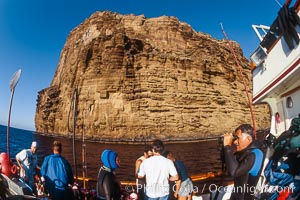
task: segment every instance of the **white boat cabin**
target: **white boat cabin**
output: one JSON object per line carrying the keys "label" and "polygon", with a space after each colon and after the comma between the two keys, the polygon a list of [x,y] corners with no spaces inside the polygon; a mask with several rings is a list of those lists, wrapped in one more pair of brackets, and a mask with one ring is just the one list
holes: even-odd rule
{"label": "white boat cabin", "polygon": [[[278,16],[270,27],[262,26],[252,26],[261,41],[259,46],[250,57],[255,66],[255,67],[252,71],[253,83],[253,104],[256,104],[264,102],[269,104],[272,117],[271,118],[271,123],[270,132],[277,137],[284,131],[289,129],[292,119],[300,114],[300,47],[299,43],[300,39],[300,22],[299,1],[292,5],[288,0],[278,13]],[[287,18],[287,14],[292,17]]]}

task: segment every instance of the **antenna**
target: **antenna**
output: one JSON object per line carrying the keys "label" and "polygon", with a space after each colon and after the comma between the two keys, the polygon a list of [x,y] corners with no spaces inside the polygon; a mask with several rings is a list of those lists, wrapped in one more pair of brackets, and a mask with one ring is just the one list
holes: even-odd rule
{"label": "antenna", "polygon": [[21,69],[18,70],[18,71],[14,73],[11,79],[10,84],[10,88],[11,94],[9,108],[8,116],[7,133],[7,153],[10,157],[10,145],[9,141],[10,129],[10,120],[12,104],[15,88],[18,82],[21,75]]}
{"label": "antenna", "polygon": [[276,4],[277,3],[281,8],[282,6],[278,0],[275,0]]}

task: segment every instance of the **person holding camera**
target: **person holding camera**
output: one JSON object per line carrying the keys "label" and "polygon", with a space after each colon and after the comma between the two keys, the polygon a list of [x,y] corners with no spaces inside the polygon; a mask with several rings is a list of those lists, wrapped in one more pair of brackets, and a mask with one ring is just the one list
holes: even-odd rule
{"label": "person holding camera", "polygon": [[231,200],[246,200],[255,198],[254,193],[256,184],[257,184],[262,169],[263,161],[263,153],[261,149],[262,145],[261,141],[255,140],[252,126],[248,124],[243,124],[236,128],[234,135],[231,133],[227,133],[223,135],[224,139],[223,143],[224,147],[224,153],[227,171],[228,171],[229,175],[233,177],[234,185],[231,195]]}

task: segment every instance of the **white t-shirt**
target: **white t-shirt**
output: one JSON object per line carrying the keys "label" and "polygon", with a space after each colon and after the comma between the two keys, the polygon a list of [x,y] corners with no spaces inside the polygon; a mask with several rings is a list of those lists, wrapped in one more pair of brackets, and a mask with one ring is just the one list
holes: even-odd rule
{"label": "white t-shirt", "polygon": [[22,162],[21,163],[21,164],[24,170],[23,172],[21,169],[20,174],[21,178],[22,177],[26,176],[29,180],[31,182],[33,182],[34,170],[37,166],[37,155],[31,153],[30,149],[24,149],[16,155],[16,159]]}
{"label": "white t-shirt", "polygon": [[146,159],[141,163],[139,172],[138,173],[139,176],[146,176],[146,192],[147,196],[153,198],[162,197],[169,194],[169,175],[173,176],[177,175],[177,172],[175,167],[172,161],[160,155],[156,155]]}

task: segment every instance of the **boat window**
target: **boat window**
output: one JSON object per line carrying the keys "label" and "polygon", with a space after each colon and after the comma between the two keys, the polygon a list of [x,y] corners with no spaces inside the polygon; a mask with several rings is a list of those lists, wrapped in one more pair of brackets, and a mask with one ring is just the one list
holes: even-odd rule
{"label": "boat window", "polygon": [[258,66],[266,59],[267,55],[267,54],[264,49],[263,49],[260,45],[250,57],[251,61],[257,66]]}
{"label": "boat window", "polygon": [[286,104],[287,108],[292,108],[293,106],[293,101],[291,97],[289,96],[286,101]]}

